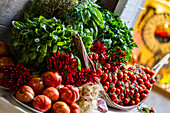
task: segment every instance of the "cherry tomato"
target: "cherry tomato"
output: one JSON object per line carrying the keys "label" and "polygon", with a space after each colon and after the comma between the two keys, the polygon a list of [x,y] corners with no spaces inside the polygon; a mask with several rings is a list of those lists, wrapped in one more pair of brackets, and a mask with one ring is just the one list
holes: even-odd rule
{"label": "cherry tomato", "polygon": [[112,82],[112,76],[109,75],[107,79],[108,82]]}
{"label": "cherry tomato", "polygon": [[143,79],[137,79],[137,82],[140,84],[144,84]]}
{"label": "cherry tomato", "polygon": [[124,104],[128,104],[130,101],[130,99],[128,98],[124,98],[123,101]]}
{"label": "cherry tomato", "polygon": [[114,66],[113,66],[111,70],[113,72],[118,73],[118,68]]}
{"label": "cherry tomato", "polygon": [[155,74],[156,73],[152,70],[151,69],[149,73],[152,78]]}
{"label": "cherry tomato", "polygon": [[145,94],[149,94],[149,90],[147,88],[144,92]]}
{"label": "cherry tomato", "polygon": [[127,80],[128,77],[126,73],[124,73],[123,76],[123,81],[127,81],[128,79]]}
{"label": "cherry tomato", "polygon": [[147,76],[142,76],[143,82],[147,81]]}
{"label": "cherry tomato", "polygon": [[150,78],[150,75],[148,74],[146,74],[147,80],[151,79]]}
{"label": "cherry tomato", "polygon": [[117,103],[122,106],[123,106],[123,103],[121,102]]}
{"label": "cherry tomato", "polygon": [[98,69],[96,69],[96,72],[98,75],[102,75],[102,70]]}
{"label": "cherry tomato", "polygon": [[111,97],[112,101],[115,101],[117,98],[116,94],[112,94]]}
{"label": "cherry tomato", "polygon": [[116,88],[115,87],[111,87],[110,89],[110,93],[114,93],[116,90]]}
{"label": "cherry tomato", "polygon": [[118,88],[116,88],[116,93],[119,94],[120,93],[120,89]]}
{"label": "cherry tomato", "polygon": [[107,86],[103,86],[104,90],[107,92],[108,91],[108,87]]}
{"label": "cherry tomato", "polygon": [[143,92],[140,96],[141,99],[145,99],[147,96],[148,95],[144,93]]}
{"label": "cherry tomato", "polygon": [[133,89],[132,91],[131,89],[130,94],[132,96],[135,94]]}
{"label": "cherry tomato", "polygon": [[155,79],[152,78],[150,81],[151,84],[154,84],[156,82]]}
{"label": "cherry tomato", "polygon": [[135,98],[135,104],[137,104],[141,101],[140,100],[139,98]]}
{"label": "cherry tomato", "polygon": [[88,55],[91,60],[93,60],[93,54],[90,54]]}
{"label": "cherry tomato", "polygon": [[124,93],[120,93],[120,98],[123,99],[124,97]]}
{"label": "cherry tomato", "polygon": [[107,73],[103,73],[101,77],[101,82],[105,82],[108,77],[108,74]]}
{"label": "cherry tomato", "polygon": [[147,88],[147,89],[151,89],[152,87],[152,85],[148,82],[146,82],[144,83]]}
{"label": "cherry tomato", "polygon": [[119,80],[123,78],[123,72],[121,71],[120,70],[117,74],[117,76]]}
{"label": "cherry tomato", "polygon": [[135,98],[139,98],[140,96],[140,94],[139,93],[135,93]]}
{"label": "cherry tomato", "polygon": [[115,85],[117,81],[117,77],[116,76],[112,76],[112,81]]}
{"label": "cherry tomato", "polygon": [[103,66],[105,63],[105,59],[101,59],[100,62]]}
{"label": "cherry tomato", "polygon": [[99,56],[96,52],[93,57],[94,60],[97,61],[99,57]]}
{"label": "cherry tomato", "polygon": [[130,103],[130,105],[135,105],[135,101],[133,100],[131,100]]}
{"label": "cherry tomato", "polygon": [[111,84],[107,81],[105,82],[104,82],[103,86],[107,86],[109,89],[109,84]]}

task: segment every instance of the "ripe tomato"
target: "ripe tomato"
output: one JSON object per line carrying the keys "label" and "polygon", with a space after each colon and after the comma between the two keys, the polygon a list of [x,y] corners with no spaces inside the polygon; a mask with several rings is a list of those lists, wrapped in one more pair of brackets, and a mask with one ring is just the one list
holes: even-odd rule
{"label": "ripe tomato", "polygon": [[149,90],[147,88],[144,92],[145,94],[149,94]]}
{"label": "ripe tomato", "polygon": [[43,76],[42,74],[44,82],[46,86],[51,87],[56,87],[61,84],[62,80],[62,76],[60,76],[58,72],[55,72],[50,71],[43,73]]}
{"label": "ripe tomato", "polygon": [[137,91],[135,94],[135,98],[139,98],[140,96],[140,95]]}
{"label": "ripe tomato", "polygon": [[111,97],[112,101],[115,101],[117,98],[116,94],[112,94]]}
{"label": "ripe tomato", "polygon": [[152,78],[155,74],[156,73],[152,70],[150,70],[149,73]]}
{"label": "ripe tomato", "polygon": [[52,102],[51,102],[50,98],[44,95],[39,95],[35,97],[32,104],[33,108],[34,108],[39,111],[43,112],[47,112],[51,107]]}
{"label": "ripe tomato", "polygon": [[44,91],[40,94],[45,95],[50,98],[52,102],[56,102],[59,98],[59,93],[57,89],[53,87],[49,87],[45,89],[44,90]]}
{"label": "ripe tomato", "polygon": [[148,74],[146,74],[147,80],[151,79],[150,78],[150,75]]}
{"label": "ripe tomato", "polygon": [[35,93],[36,94],[40,94],[44,88],[45,87],[42,79],[40,78],[33,78],[29,80],[28,85],[32,87]]}
{"label": "ripe tomato", "polygon": [[98,69],[96,69],[96,72],[98,75],[102,75],[102,70]]}
{"label": "ripe tomato", "polygon": [[93,57],[93,58],[96,62],[99,58],[99,56],[96,52]]}
{"label": "ripe tomato", "polygon": [[107,86],[103,86],[104,90],[107,92],[108,91],[108,87]]}
{"label": "ripe tomato", "polygon": [[147,88],[147,89],[151,89],[152,87],[152,86],[148,81],[144,83]]}
{"label": "ripe tomato", "polygon": [[120,93],[120,89],[118,88],[116,88],[116,93],[119,94]]}
{"label": "ripe tomato", "polygon": [[120,93],[120,98],[123,99],[124,97],[124,93]]}
{"label": "ripe tomato", "polygon": [[126,73],[124,73],[123,76],[123,81],[127,81],[128,79],[128,77]]}
{"label": "ripe tomato", "polygon": [[128,104],[130,101],[130,99],[128,98],[124,98],[123,101],[124,104]]}
{"label": "ripe tomato", "polygon": [[140,100],[139,98],[135,98],[135,104],[137,104],[141,101]]}
{"label": "ripe tomato", "polygon": [[121,102],[117,103],[122,106],[123,106],[123,103]]}
{"label": "ripe tomato", "polygon": [[154,84],[156,82],[155,79],[152,78],[150,81],[151,84]]}
{"label": "ripe tomato", "polygon": [[110,74],[107,79],[108,82],[112,82],[112,76]]}
{"label": "ripe tomato", "polygon": [[77,103],[73,103],[69,105],[70,111],[70,113],[80,113],[80,109],[79,105],[75,104]]}
{"label": "ripe tomato", "polygon": [[130,105],[135,105],[135,101],[133,100],[131,100],[130,103]]}
{"label": "ripe tomato", "polygon": [[88,57],[89,55],[90,60],[93,60],[93,54],[89,54]]}
{"label": "ripe tomato", "polygon": [[55,113],[70,113],[70,108],[69,107],[65,102],[61,101],[58,101],[54,103],[52,107],[52,112]]}
{"label": "ripe tomato", "polygon": [[145,99],[147,96],[148,95],[144,93],[143,92],[140,96],[141,99]]}
{"label": "ripe tomato", "polygon": [[30,103],[34,98],[35,94],[33,90],[30,86],[25,85],[23,86],[18,90],[16,94],[16,98],[20,101],[24,103]]}
{"label": "ripe tomato", "polygon": [[118,73],[118,68],[116,66],[112,66],[111,69],[112,72]]}
{"label": "ripe tomato", "polygon": [[117,90],[116,89],[115,87],[111,87],[109,91],[111,92],[109,93],[113,93]]}
{"label": "ripe tomato", "polygon": [[137,79],[137,82],[140,84],[144,84],[143,79],[139,79],[141,78]]}
{"label": "ripe tomato", "polygon": [[121,71],[120,70],[117,74],[117,76],[119,80],[123,78],[123,72]]}
{"label": "ripe tomato", "polygon": [[104,82],[103,86],[107,86],[109,89],[109,84],[111,84],[107,81],[105,82]]}
{"label": "ripe tomato", "polygon": [[135,95],[134,94],[134,90],[131,90],[130,93],[131,96]]}
{"label": "ripe tomato", "polygon": [[105,82],[108,77],[108,74],[107,73],[103,73],[101,77],[101,82]]}
{"label": "ripe tomato", "polygon": [[112,76],[112,81],[115,85],[117,81],[117,77],[116,76]]}

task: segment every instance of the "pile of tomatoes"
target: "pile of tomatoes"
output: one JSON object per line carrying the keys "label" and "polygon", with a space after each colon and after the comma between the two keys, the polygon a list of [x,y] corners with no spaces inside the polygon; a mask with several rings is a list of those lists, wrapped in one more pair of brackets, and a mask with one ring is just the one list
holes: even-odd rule
{"label": "pile of tomatoes", "polygon": [[62,80],[62,76],[61,76],[57,73],[59,72],[49,71],[42,74],[42,78],[36,77],[33,78],[29,80],[28,84],[23,86],[17,91],[15,95],[18,100],[26,104],[31,106],[35,109],[42,112],[46,112],[50,110],[54,113],[80,113],[80,109],[78,105],[75,103],[79,98],[79,92],[78,88],[71,85],[65,85],[67,86],[61,85]]}
{"label": "pile of tomatoes", "polygon": [[[153,70],[151,70],[147,67],[145,67],[138,65],[137,64],[126,69],[126,65],[120,65],[121,63],[121,61],[118,62],[113,59],[113,57],[114,53],[110,58],[105,55],[102,55],[102,53],[96,54],[98,53],[92,53],[94,54],[89,54],[89,58],[91,59],[93,63],[96,68],[96,72],[101,75],[100,77],[100,81],[102,84],[104,89],[112,100],[114,102],[120,105],[125,106],[129,105],[133,105],[137,104],[147,97],[152,86],[155,82],[154,75],[155,74]],[[119,57],[122,53],[120,51]]]}

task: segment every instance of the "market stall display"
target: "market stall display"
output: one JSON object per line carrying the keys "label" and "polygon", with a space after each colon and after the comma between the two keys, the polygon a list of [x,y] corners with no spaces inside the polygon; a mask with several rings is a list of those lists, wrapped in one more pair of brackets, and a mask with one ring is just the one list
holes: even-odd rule
{"label": "market stall display", "polygon": [[[97,109],[100,111],[107,112],[107,105],[103,109],[98,102],[105,102],[97,97],[101,96],[109,106],[124,110],[128,110],[138,106],[140,104],[145,100],[155,82],[155,72],[146,67],[137,64],[133,66],[127,67],[126,63],[131,60],[131,49],[136,46],[131,34],[132,28],[129,28],[120,20],[118,15],[116,15],[94,3],[90,0],[76,2],[49,0],[45,1],[41,0],[39,1],[35,0],[31,5],[30,9],[26,11],[24,20],[20,21],[13,21],[13,36],[11,39],[10,54],[14,61],[11,65],[4,65],[1,69],[2,76],[1,79],[3,87],[9,88],[9,92],[13,93],[13,98],[26,107],[31,108],[31,110],[43,112],[80,113],[90,112]],[[40,6],[45,8],[39,11]],[[33,9],[37,6],[37,10]],[[50,10],[51,7],[54,10]]]}

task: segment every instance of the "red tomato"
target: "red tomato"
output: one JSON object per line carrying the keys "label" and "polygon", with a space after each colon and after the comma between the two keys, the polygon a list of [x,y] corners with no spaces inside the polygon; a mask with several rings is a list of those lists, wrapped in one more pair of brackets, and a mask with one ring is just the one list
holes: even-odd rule
{"label": "red tomato", "polygon": [[117,74],[117,76],[119,80],[123,78],[123,72],[121,71],[120,70]]}
{"label": "red tomato", "polygon": [[147,88],[144,92],[145,94],[149,94],[149,90]]}
{"label": "red tomato", "polygon": [[96,52],[93,57],[93,58],[96,62],[99,58],[99,56]]}
{"label": "red tomato", "polygon": [[139,93],[135,93],[135,98],[139,98],[140,96],[140,94]]}
{"label": "red tomato", "polygon": [[107,86],[103,86],[104,90],[107,92],[108,91],[108,87]]}
{"label": "red tomato", "polygon": [[69,106],[64,102],[62,101],[58,101],[54,103],[52,107],[52,112],[55,113],[71,113],[70,110]]}
{"label": "red tomato", "polygon": [[119,94],[120,93],[120,89],[118,88],[116,88],[116,93]]}
{"label": "red tomato", "polygon": [[35,94],[32,88],[29,86],[23,85],[25,86],[23,86],[18,90],[16,94],[16,98],[20,101],[24,103],[30,103],[34,98]]}
{"label": "red tomato", "polygon": [[109,91],[111,92],[109,93],[113,93],[117,90],[116,89],[115,87],[111,87]]}
{"label": "red tomato", "polygon": [[118,68],[114,66],[112,67],[110,68],[112,68],[111,71],[117,73],[118,73]]}
{"label": "red tomato", "polygon": [[110,83],[107,81],[105,82],[104,82],[103,86],[107,86],[109,88]]}
{"label": "red tomato", "polygon": [[121,102],[117,103],[122,106],[123,106],[123,103]]}
{"label": "red tomato", "polygon": [[147,88],[147,89],[151,89],[152,87],[152,86],[148,81],[144,83]]}
{"label": "red tomato", "polygon": [[100,62],[103,66],[105,63],[105,59],[101,59]]}
{"label": "red tomato", "polygon": [[88,55],[91,60],[93,60],[93,54],[90,54]]}
{"label": "red tomato", "polygon": [[108,77],[108,74],[107,73],[103,73],[101,77],[101,82],[105,82]]}
{"label": "red tomato", "polygon": [[40,94],[45,95],[50,98],[52,102],[56,102],[59,98],[59,93],[57,89],[53,87],[49,87],[45,89],[44,90],[44,91]]}
{"label": "red tomato", "polygon": [[98,75],[102,75],[102,70],[98,69],[96,69],[96,72]]}
{"label": "red tomato", "polygon": [[112,101],[115,101],[117,98],[116,94],[112,94],[111,97]]}
{"label": "red tomato", "polygon": [[135,98],[135,104],[137,104],[141,101],[140,100],[139,98]]}
{"label": "red tomato", "polygon": [[140,84],[144,84],[143,79],[137,79],[137,82]]}
{"label": "red tomato", "polygon": [[68,104],[70,104],[77,101],[79,98],[79,89],[78,88],[71,85],[66,85],[66,86],[60,89],[59,88],[60,100],[61,100],[67,103]]}
{"label": "red tomato", "polygon": [[152,78],[150,81],[151,84],[154,84],[156,82],[155,79]]}
{"label": "red tomato", "polygon": [[135,105],[135,101],[133,100],[131,100],[130,103],[130,105]]}
{"label": "red tomato", "polygon": [[109,75],[107,79],[108,82],[112,82],[112,76]]}
{"label": "red tomato", "polygon": [[117,81],[117,77],[116,76],[112,76],[112,81],[115,85]]}
{"label": "red tomato", "polygon": [[40,78],[31,78],[33,79],[29,80],[28,85],[32,87],[35,93],[36,94],[40,94],[44,88],[45,87],[42,79]]}
{"label": "red tomato", "polygon": [[148,74],[146,74],[147,80],[151,79],[150,78],[150,75]]}
{"label": "red tomato", "polygon": [[132,89],[130,92],[131,97],[132,96],[134,95],[134,91]]}
{"label": "red tomato", "polygon": [[33,108],[34,108],[39,111],[43,112],[47,112],[51,107],[52,103],[50,99],[51,98],[46,97],[48,96],[43,95],[39,95],[35,97],[32,104]]}
{"label": "red tomato", "polygon": [[155,74],[156,73],[152,70],[151,69],[149,73],[152,78]]}
{"label": "red tomato", "polygon": [[75,104],[77,103],[73,103],[69,105],[70,111],[70,113],[80,113],[80,109],[79,105]]}
{"label": "red tomato", "polygon": [[44,82],[46,86],[51,87],[56,87],[61,84],[62,80],[62,76],[60,76],[58,72],[55,72],[50,71],[43,73],[43,76],[42,74]]}
{"label": "red tomato", "polygon": [[123,101],[124,104],[128,104],[130,101],[130,99],[128,98],[124,98]]}
{"label": "red tomato", "polygon": [[123,76],[123,81],[127,81],[128,79],[128,77],[126,73],[124,73]]}
{"label": "red tomato", "polygon": [[124,97],[124,93],[120,93],[120,98],[123,99]]}
{"label": "red tomato", "polygon": [[143,92],[140,96],[141,99],[145,99],[147,96],[148,95],[144,93]]}

